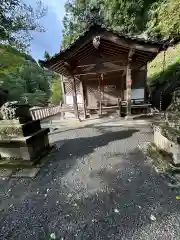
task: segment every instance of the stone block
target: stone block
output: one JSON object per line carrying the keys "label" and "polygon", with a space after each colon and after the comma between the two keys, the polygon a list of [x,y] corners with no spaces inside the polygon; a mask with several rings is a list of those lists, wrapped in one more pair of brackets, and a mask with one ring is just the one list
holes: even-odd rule
{"label": "stone block", "polygon": [[7,102],[1,107],[0,111],[4,120],[8,120],[19,119],[20,123],[24,123],[32,120],[32,117],[29,110],[30,108],[31,107],[27,104],[21,104],[16,101],[11,101],[13,102]]}
{"label": "stone block", "polygon": [[12,174],[12,177],[23,177],[23,178],[25,177],[30,178],[34,178],[37,174],[39,172],[40,168],[23,168],[25,169],[21,169],[16,171]]}
{"label": "stone block", "polygon": [[41,129],[40,122],[40,120],[30,121],[23,124],[21,124],[19,120],[1,120],[0,123],[0,139],[9,139],[19,137],[25,136],[24,137],[28,136]]}
{"label": "stone block", "polygon": [[3,178],[1,177],[6,178],[7,178],[11,177],[12,173],[12,170],[10,169],[0,169],[0,177]]}
{"label": "stone block", "polygon": [[4,159],[14,159],[14,161],[18,160],[22,159],[20,160],[34,161],[42,155],[45,149],[49,148],[49,144],[48,135],[49,129],[40,129],[40,130],[29,136],[25,137],[18,137],[10,139],[1,139],[0,142],[0,150],[1,158]]}
{"label": "stone block", "polygon": [[163,150],[171,154],[172,154],[174,164],[180,164],[180,148],[179,144],[176,143],[170,140],[164,136],[162,135],[161,128],[156,126],[154,126],[154,142],[158,148]]}

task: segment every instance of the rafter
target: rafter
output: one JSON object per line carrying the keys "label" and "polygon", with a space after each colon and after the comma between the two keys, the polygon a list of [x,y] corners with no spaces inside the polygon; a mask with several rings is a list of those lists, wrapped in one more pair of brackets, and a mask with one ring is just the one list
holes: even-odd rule
{"label": "rafter", "polygon": [[106,40],[109,41],[110,41],[116,44],[124,47],[128,49],[129,47],[133,49],[140,50],[140,51],[151,52],[157,53],[159,52],[159,48],[157,47],[153,47],[152,45],[148,44],[147,43],[142,45],[137,43],[133,43],[133,40],[130,40],[126,39],[126,40],[121,37],[119,37],[115,35],[110,32],[105,32],[101,34],[100,33],[101,38]]}

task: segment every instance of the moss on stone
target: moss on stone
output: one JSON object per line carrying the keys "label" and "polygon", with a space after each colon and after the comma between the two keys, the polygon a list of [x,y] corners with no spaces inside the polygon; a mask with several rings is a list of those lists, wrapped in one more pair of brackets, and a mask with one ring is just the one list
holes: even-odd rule
{"label": "moss on stone", "polygon": [[5,137],[22,136],[23,135],[22,128],[21,126],[2,126],[4,127],[0,127],[0,135],[2,138]]}
{"label": "moss on stone", "polygon": [[177,129],[170,126],[169,125],[168,123],[164,122],[159,122],[161,123],[156,123],[155,126],[157,126],[160,130],[162,135],[168,139],[169,140],[177,144],[178,144],[177,139],[180,135],[180,130]]}
{"label": "moss on stone", "polygon": [[150,158],[152,162],[152,163],[156,169],[160,172],[171,172],[173,171],[170,164],[171,164],[172,160],[172,156],[166,152],[159,149],[158,149],[154,143],[150,143],[152,144],[148,144],[146,151],[146,156]]}

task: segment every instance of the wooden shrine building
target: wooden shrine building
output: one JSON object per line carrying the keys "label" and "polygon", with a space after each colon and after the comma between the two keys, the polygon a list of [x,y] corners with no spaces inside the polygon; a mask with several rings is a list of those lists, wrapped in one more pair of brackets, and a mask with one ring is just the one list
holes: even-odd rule
{"label": "wooden shrine building", "polygon": [[142,107],[144,108],[148,107],[148,96],[146,84],[147,76],[147,63],[153,60],[160,51],[166,50],[167,46],[164,42],[159,42],[146,40],[122,35],[110,29],[105,28],[99,25],[95,24],[90,26],[88,30],[81,35],[77,40],[66,49],[53,57],[49,60],[40,62],[44,67],[49,68],[58,73],[64,76],[63,88],[65,95],[65,103],[73,106],[74,108],[76,117],[79,118],[79,109],[84,110],[84,116],[86,116],[87,111],[96,110],[101,114],[104,108],[124,108],[127,115],[132,113],[134,108]]}

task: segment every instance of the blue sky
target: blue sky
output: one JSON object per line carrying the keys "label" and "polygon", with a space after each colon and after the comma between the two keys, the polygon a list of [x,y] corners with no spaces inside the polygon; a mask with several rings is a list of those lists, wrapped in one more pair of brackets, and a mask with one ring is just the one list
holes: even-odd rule
{"label": "blue sky", "polygon": [[[37,60],[39,59],[43,59],[44,53],[45,50],[49,52],[50,56],[60,51],[60,44],[62,40],[62,20],[64,16],[64,5],[66,1],[67,0],[42,0],[44,4],[48,7],[48,11],[46,16],[45,17],[41,19],[41,25],[45,28],[46,32],[42,33],[38,33],[38,32],[33,33],[33,39],[31,43],[31,52],[30,52],[33,57]],[[32,3],[32,0],[28,0],[28,1]]]}

